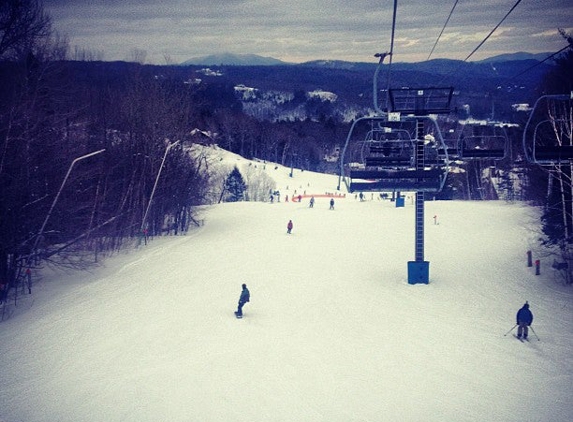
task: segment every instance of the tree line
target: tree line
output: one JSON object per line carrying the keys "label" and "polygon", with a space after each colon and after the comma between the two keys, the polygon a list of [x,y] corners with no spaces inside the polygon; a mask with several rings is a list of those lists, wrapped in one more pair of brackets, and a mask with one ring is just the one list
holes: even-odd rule
{"label": "tree line", "polygon": [[[192,152],[193,146],[214,144],[247,157],[257,157],[308,168],[320,162],[320,155],[310,137],[319,136],[314,121],[299,125],[291,122],[277,124],[261,123],[243,113],[230,85],[185,83],[177,66],[147,66],[132,62],[105,63],[86,60],[97,55],[70,49],[67,40],[53,31],[50,19],[39,0],[8,1],[0,6],[0,184],[0,284],[4,288],[23,278],[29,269],[46,262],[80,268],[98,260],[101,255],[119,250],[134,239],[142,241],[165,232],[180,233],[197,223],[194,213],[195,206],[220,200],[237,200],[228,186],[227,174],[215,171],[206,154]],[[260,201],[274,186],[260,173],[250,168],[243,176],[249,183],[242,198]],[[83,61],[68,59],[80,55]]]}
{"label": "tree line", "polygon": [[[167,232],[177,234],[198,223],[194,211],[197,205],[226,200],[267,200],[266,192],[274,189],[273,183],[252,167],[237,175],[238,168],[213,172],[214,165],[204,153],[191,153],[195,145],[216,145],[243,156],[319,172],[337,172],[337,165],[322,158],[344,142],[349,125],[330,116],[328,107],[319,110],[317,118],[292,121],[259,120],[244,113],[230,83],[226,81],[198,84],[187,82],[195,76],[192,71],[172,66],[147,66],[133,62],[104,63],[91,60],[101,54],[70,49],[66,38],[55,34],[39,0],[9,1],[0,6],[0,197],[0,284],[7,285],[23,277],[27,270],[46,262],[81,267],[99,259],[100,255],[115,252],[136,239],[140,241]],[[527,182],[525,192],[518,197],[543,207],[544,241],[562,251],[561,260],[572,263],[572,223],[571,166],[549,169],[514,163],[519,160],[520,131],[510,133],[513,156],[496,169],[501,176],[517,170]],[[488,164],[469,162],[463,176],[449,176],[449,192],[458,192],[456,198],[494,199],[486,194]],[[540,88],[540,93],[566,92],[572,88],[572,53],[570,48]],[[558,111],[565,119],[555,119],[571,126],[571,108]],[[513,191],[516,185],[508,178],[506,191]],[[571,132],[565,130],[563,142],[571,142]],[[564,33],[565,37],[571,45],[571,37]]]}

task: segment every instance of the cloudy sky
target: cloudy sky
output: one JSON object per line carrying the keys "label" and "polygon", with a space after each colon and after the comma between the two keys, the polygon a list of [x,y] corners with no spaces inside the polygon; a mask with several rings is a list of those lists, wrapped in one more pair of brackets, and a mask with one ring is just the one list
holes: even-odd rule
{"label": "cloudy sky", "polygon": [[[291,0],[283,2],[272,0],[44,0],[46,10],[51,15],[56,29],[69,37],[71,46],[101,52],[104,60],[127,60],[145,57],[145,63],[179,63],[193,57],[226,52],[257,54],[295,63],[318,59],[331,59],[368,62],[376,62],[373,54],[390,50],[392,27],[393,0]],[[558,27],[573,32],[573,7],[570,0],[522,0],[489,39],[469,60],[478,60],[500,54],[522,51],[533,52],[557,52],[567,43],[557,32]],[[397,62],[423,61],[427,59],[456,1],[452,0],[398,0],[393,60]],[[518,0],[459,0],[431,57],[464,60],[516,4]]]}

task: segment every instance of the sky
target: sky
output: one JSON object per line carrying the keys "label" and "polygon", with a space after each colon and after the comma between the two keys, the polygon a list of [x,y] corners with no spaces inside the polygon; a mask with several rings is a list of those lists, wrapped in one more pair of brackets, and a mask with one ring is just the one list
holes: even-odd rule
{"label": "sky", "polygon": [[[415,208],[408,194],[403,208],[368,193],[363,203],[352,195],[337,197],[332,211],[324,194],[333,191],[338,177],[297,170],[269,163],[252,162],[220,150],[210,150],[209,169],[214,172],[236,165],[248,180],[257,171],[273,179],[281,195],[281,201],[224,203],[200,208],[195,218],[203,224],[182,236],[163,236],[137,248],[135,243],[86,272],[44,270],[34,274],[33,294],[19,297],[18,306],[7,305],[6,319],[0,323],[0,422],[222,422],[380,422],[391,421],[412,422],[537,421],[570,422],[573,418],[570,389],[573,384],[573,292],[550,267],[553,257],[539,246],[539,210],[525,203],[498,201],[427,201],[425,205],[425,259],[429,264],[429,284],[408,284],[407,262],[413,259]],[[513,336],[516,312],[528,300],[534,316],[529,342],[522,343]],[[240,321],[233,315],[244,282],[252,294]],[[540,276],[527,263],[527,250],[541,262]],[[285,197],[307,193],[301,202],[285,201]],[[285,233],[289,218],[295,224],[291,235]],[[317,195],[313,209],[308,206],[310,194]]]}
{"label": "sky", "polygon": [[[44,0],[46,10],[52,16],[56,30],[69,37],[71,46],[100,53],[104,60],[134,60],[156,64],[181,63],[191,58],[224,53],[255,54],[294,63],[316,60],[341,60],[377,63],[374,54],[391,50],[393,1],[355,0],[293,0],[286,2],[271,0],[105,0]],[[573,7],[569,0],[522,0],[488,40],[469,60],[479,60],[500,54],[524,51],[534,53],[556,52],[567,45],[557,28],[573,31]],[[427,60],[456,0],[400,0],[397,7],[393,62],[417,62]],[[464,60],[516,4],[516,0],[459,0],[431,57]]]}

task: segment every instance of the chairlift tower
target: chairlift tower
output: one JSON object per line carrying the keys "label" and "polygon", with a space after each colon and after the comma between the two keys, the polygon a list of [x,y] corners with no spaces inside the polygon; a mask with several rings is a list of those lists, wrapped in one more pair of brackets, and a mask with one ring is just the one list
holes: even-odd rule
{"label": "chairlift tower", "polygon": [[[416,172],[422,172],[427,168],[424,153],[425,148],[424,119],[431,114],[449,114],[453,88],[446,88],[408,89],[389,90],[390,107],[393,113],[398,113],[412,116],[416,123],[416,131],[414,165]],[[424,259],[424,229],[425,191],[416,189],[415,196],[415,260],[408,262],[408,284],[429,283],[429,262]],[[443,152],[447,158],[447,149],[444,145]],[[414,183],[413,188],[417,188],[417,183]],[[447,165],[444,180],[447,175]]]}
{"label": "chairlift tower", "polygon": [[[424,258],[424,205],[426,193],[436,193],[442,190],[446,180],[449,166],[448,151],[436,121],[429,114],[449,114],[453,88],[437,88],[411,89],[388,90],[389,100],[388,112],[381,112],[379,116],[366,117],[355,120],[351,127],[341,157],[339,187],[343,179],[349,192],[362,191],[415,191],[415,260],[408,262],[408,284],[429,283],[429,263]],[[370,128],[360,152],[361,161],[347,157],[350,142],[359,130],[360,123],[367,122]],[[425,135],[426,125],[430,125],[436,137],[435,142],[427,142]],[[368,156],[364,152],[364,145],[368,145]]]}

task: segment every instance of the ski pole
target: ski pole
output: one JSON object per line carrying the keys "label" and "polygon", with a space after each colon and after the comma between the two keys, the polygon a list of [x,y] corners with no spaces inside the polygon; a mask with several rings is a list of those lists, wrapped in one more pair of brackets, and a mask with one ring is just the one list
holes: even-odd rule
{"label": "ski pole", "polygon": [[536,334],[534,329],[532,328],[534,327],[529,326],[529,327],[536,337],[539,342],[540,340],[540,339],[537,334]]}
{"label": "ski pole", "polygon": [[506,335],[508,334],[516,328],[518,324],[515,324],[508,332],[504,334],[504,336],[508,336]]}

